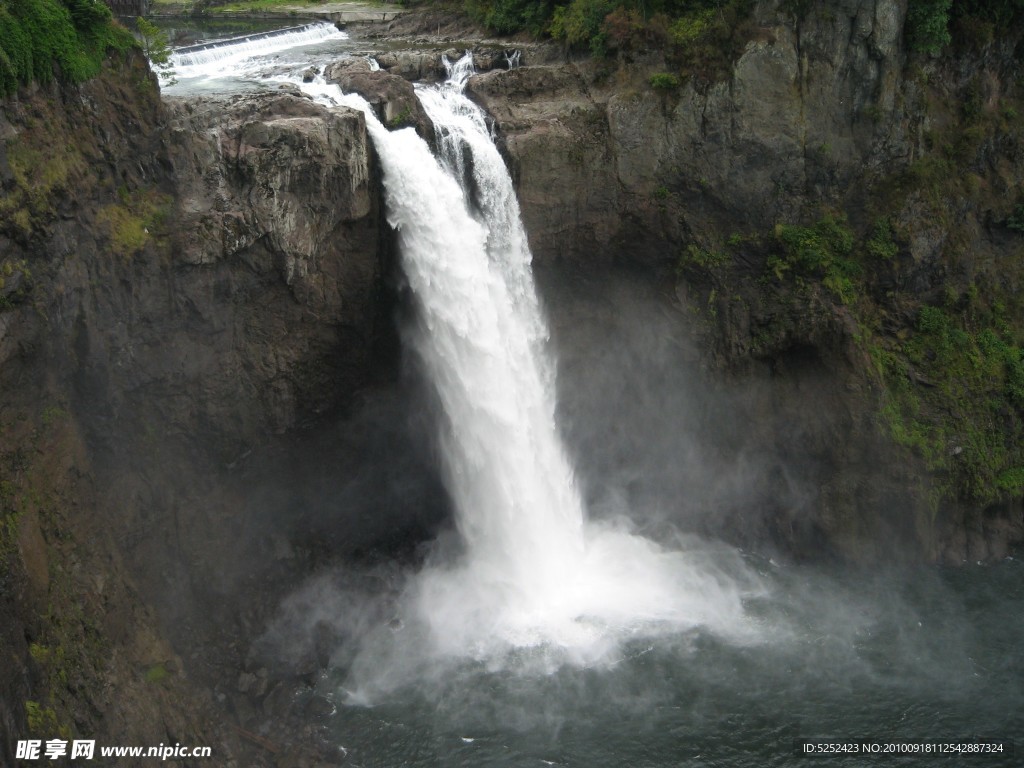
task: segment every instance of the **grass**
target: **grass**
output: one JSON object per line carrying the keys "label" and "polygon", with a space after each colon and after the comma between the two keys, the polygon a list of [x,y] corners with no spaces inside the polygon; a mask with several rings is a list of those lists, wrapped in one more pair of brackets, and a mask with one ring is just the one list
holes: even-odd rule
{"label": "grass", "polygon": [[680,85],[680,81],[678,77],[670,73],[657,73],[650,76],[649,81],[650,86],[655,90],[670,91],[678,89]]}
{"label": "grass", "polygon": [[30,700],[25,702],[25,708],[29,733],[36,736],[51,738],[58,732],[58,722],[56,713],[52,707],[43,706],[39,702]]}
{"label": "grass", "polygon": [[[942,499],[966,501],[983,506],[1024,491],[1024,335],[1016,295],[999,296],[1007,289],[999,282],[955,288],[952,283],[925,302],[903,299],[894,307],[879,303],[871,288],[870,272],[899,260],[901,246],[909,235],[881,215],[859,239],[841,214],[828,214],[808,225],[779,223],[768,238],[731,237],[738,247],[760,241],[767,250],[763,280],[782,289],[784,295],[794,296],[820,285],[836,304],[846,305],[860,329],[855,341],[867,352],[874,369],[867,375],[881,384],[878,421],[890,438],[922,459],[933,479],[936,506]],[[938,171],[946,164],[924,161],[900,179],[909,195],[912,181],[924,188],[923,199],[944,200],[948,192],[944,185],[960,185],[960,178],[940,179]],[[714,255],[692,248],[684,254],[679,265],[707,269],[720,263]],[[761,338],[752,335],[752,349],[771,348],[780,332],[776,327],[760,329]],[[905,316],[909,311],[912,325],[882,334],[883,317]],[[784,325],[786,313],[776,313],[778,327]]]}
{"label": "grass", "polygon": [[985,317],[924,305],[918,313],[913,334],[907,340],[886,346],[872,345],[868,349],[887,390],[880,416],[895,441],[921,455],[930,471],[943,480],[943,491],[984,503],[998,499],[1005,492],[1017,492],[1024,487],[1024,428],[1020,416],[1024,409],[1024,353],[1009,333],[997,331]]}
{"label": "grass", "polygon": [[41,123],[6,143],[6,151],[13,184],[6,195],[0,198],[0,230],[24,240],[55,215],[54,203],[57,196],[66,192],[73,186],[73,181],[86,167],[85,161],[73,144],[58,141]]}
{"label": "grass", "polygon": [[33,698],[23,704],[30,734],[37,738],[69,738],[74,731],[75,712],[80,711],[82,691],[100,691],[111,656],[96,605],[83,598],[81,575],[67,565],[72,559],[68,553],[82,551],[64,516],[75,491],[75,482],[66,470],[67,458],[83,450],[71,419],[62,406],[50,405],[32,417],[3,422],[4,441],[0,443],[0,553],[0,585],[26,567],[18,553],[16,535],[24,516],[34,516],[45,540],[48,581],[45,605],[38,605],[39,628],[28,647],[33,679]]}
{"label": "grass", "polygon": [[125,52],[137,45],[131,34],[113,20],[109,10],[104,3],[87,0],[0,0],[0,95],[15,93],[19,88],[32,82],[48,83],[58,76],[63,80],[74,83],[85,81],[97,75],[110,49]]}
{"label": "grass", "polygon": [[132,195],[121,189],[119,193],[120,201],[103,207],[97,215],[97,221],[106,228],[109,249],[111,253],[127,259],[139,252],[154,240],[162,240],[166,234],[166,224],[173,201],[169,196],[150,191],[140,192]]}
{"label": "grass", "polygon": [[[211,7],[207,10],[213,13],[230,12],[256,12],[287,11],[302,7],[302,4],[293,0],[245,0],[241,2],[235,2]],[[320,3],[307,3],[311,6]]]}
{"label": "grass", "polygon": [[147,669],[144,676],[145,682],[153,684],[159,684],[164,682],[168,678],[169,673],[164,664],[155,664]]}
{"label": "grass", "polygon": [[695,244],[689,244],[679,258],[678,268],[682,270],[692,266],[701,270],[708,271],[725,266],[729,260],[727,254],[702,248]]}

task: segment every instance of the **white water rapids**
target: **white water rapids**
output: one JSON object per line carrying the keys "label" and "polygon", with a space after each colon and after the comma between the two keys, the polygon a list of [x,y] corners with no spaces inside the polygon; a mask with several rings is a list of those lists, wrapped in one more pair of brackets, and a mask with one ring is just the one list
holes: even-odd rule
{"label": "white water rapids", "polygon": [[328,22],[317,22],[274,32],[261,33],[177,49],[170,57],[169,65],[178,78],[219,78],[252,74],[265,67],[267,57],[284,52],[329,41],[347,40],[349,35]]}
{"label": "white water rapids", "polygon": [[[462,550],[439,552],[407,587],[399,608],[403,626],[413,626],[418,654],[496,659],[519,647],[543,647],[568,660],[588,664],[608,655],[621,639],[701,626],[733,635],[746,631],[741,600],[752,581],[741,587],[719,567],[704,546],[691,541],[689,550],[667,549],[620,526],[587,521],[575,477],[557,428],[553,367],[547,353],[547,328],[533,282],[530,253],[511,179],[488,131],[483,112],[461,92],[472,68],[470,55],[451,67],[451,79],[442,86],[418,88],[418,95],[435,126],[442,157],[440,163],[414,129],[387,131],[362,99],[321,83],[303,86],[323,101],[362,109],[383,167],[388,220],[398,232],[404,270],[416,299],[419,323],[411,338],[443,406],[442,440],[447,487],[455,503]],[[730,573],[738,566],[727,553]]]}

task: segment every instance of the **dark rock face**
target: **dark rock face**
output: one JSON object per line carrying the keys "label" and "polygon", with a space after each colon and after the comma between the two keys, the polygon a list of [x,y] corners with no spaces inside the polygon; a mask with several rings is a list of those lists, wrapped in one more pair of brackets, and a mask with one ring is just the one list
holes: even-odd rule
{"label": "dark rock face", "polygon": [[[390,308],[382,279],[392,260],[374,158],[361,113],[321,108],[295,91],[166,105],[161,102],[144,62],[129,57],[81,88],[37,90],[0,105],[0,592],[0,655],[17,663],[0,666],[0,755],[13,763],[11,736],[27,729],[25,701],[41,701],[59,723],[112,743],[214,743],[218,765],[266,765],[271,758],[223,723],[249,728],[297,709],[323,717],[328,707],[293,679],[274,680],[238,640],[261,632],[279,588],[300,573],[319,539],[342,553],[409,548],[405,524],[425,530],[443,513],[445,501],[415,447],[395,459],[409,413],[389,405],[347,434],[308,440],[296,428],[324,421],[389,374]],[[989,65],[935,65],[933,85],[907,74],[901,43],[903,4],[889,0],[845,0],[798,22],[770,2],[757,5],[755,33],[726,81],[655,91],[648,76],[669,66],[655,54],[614,70],[605,62],[565,63],[560,51],[532,52],[525,62],[558,61],[506,72],[496,52],[483,53],[470,90],[496,120],[538,262],[562,266],[625,261],[667,278],[670,313],[687,327],[685,362],[722,393],[688,412],[707,460],[664,489],[677,496],[725,466],[730,472],[691,503],[696,528],[747,544],[768,538],[789,555],[876,560],[895,554],[934,561],[997,558],[1024,535],[1021,498],[933,505],[924,461],[877,428],[883,388],[860,338],[911,333],[918,304],[970,279],[1000,280],[1014,292],[1024,283],[1013,233],[1004,226],[1023,172],[1019,138],[1009,135],[974,146],[976,186],[988,195],[954,201],[950,211],[966,224],[955,238],[920,189],[885,211],[906,236],[868,284],[869,322],[815,281],[799,290],[767,270],[774,225],[817,218],[821,205],[848,213],[852,225],[869,232],[883,181],[925,155],[925,132],[942,129],[925,104],[979,79],[984,112],[1010,87],[996,51]],[[366,97],[388,126],[412,125],[431,142],[435,133],[406,78],[440,76],[438,54],[381,56],[386,73],[353,59],[328,67],[326,78]],[[674,422],[636,399],[634,440],[671,479]],[[338,457],[387,469],[341,490],[327,480]],[[627,365],[611,366],[592,409],[636,395],[620,381]],[[569,436],[583,446],[601,441],[583,404]],[[586,327],[588,316],[556,313],[556,341]],[[593,476],[615,471],[614,456],[597,456]],[[580,382],[594,379],[593,360],[575,361]],[[313,676],[316,653],[288,674]],[[413,507],[425,520],[391,522]],[[663,334],[675,345],[678,322]]]}
{"label": "dark rock face", "polygon": [[[989,284],[992,303],[1014,301],[1002,286],[1018,284],[1014,245],[991,231],[991,221],[1007,218],[1014,180],[1024,176],[1015,132],[998,128],[998,101],[1013,93],[1012,40],[969,59],[945,62],[913,60],[903,48],[904,6],[887,0],[849,0],[796,18],[778,2],[757,4],[750,39],[727,78],[714,83],[693,76],[674,91],[652,88],[649,75],[674,68],[657,53],[636,53],[631,64],[584,60],[481,74],[469,80],[469,93],[493,116],[518,189],[527,231],[538,262],[629,262],[673,274],[679,307],[686,312],[709,367],[750,387],[737,406],[752,427],[729,450],[752,452],[780,470],[759,480],[760,522],[784,548],[806,557],[828,552],[860,561],[898,554],[930,561],[999,558],[1024,535],[1019,498],[1009,492],[991,506],[963,494],[936,503],[935,479],[919,454],[893,443],[878,412],[889,395],[872,356],[912,337],[918,308]],[[891,263],[866,263],[865,295],[852,307],[816,278],[804,283],[771,271],[779,224],[804,224],[835,214],[866,240],[879,220],[889,220],[902,241]],[[929,176],[928,188],[906,191],[933,161],[941,166],[955,146],[959,155],[945,173],[974,179],[971,190]],[[988,104],[989,115],[964,128],[959,99]],[[935,160],[934,144],[945,131],[946,155]]]}
{"label": "dark rock face", "polygon": [[397,75],[412,82],[441,80],[445,77],[446,71],[440,55],[435,51],[424,52],[418,51],[385,51],[372,56],[380,68],[391,74]]}
{"label": "dark rock face", "polygon": [[[756,36],[735,63],[729,80],[708,84],[692,79],[674,92],[661,94],[647,84],[647,74],[669,66],[657,56],[612,73],[606,64],[593,61],[492,72],[472,79],[469,92],[496,118],[519,181],[527,228],[540,258],[572,258],[629,242],[638,256],[655,261],[662,257],[663,243],[705,229],[771,227],[777,220],[799,214],[809,202],[836,202],[852,182],[911,159],[917,137],[909,130],[920,95],[900,81],[902,18],[897,3],[853,0],[832,11],[828,21],[797,24],[771,7],[761,7]],[[666,221],[654,193],[663,187],[677,197],[684,221]]]}
{"label": "dark rock face", "polygon": [[[345,110],[327,111],[301,96],[285,94],[240,98],[230,102],[174,105],[168,129],[169,153],[178,186],[177,197],[180,250],[176,254],[183,271],[178,300],[188,304],[197,326],[182,328],[181,356],[216,360],[221,373],[215,380],[204,370],[181,364],[181,372],[192,368],[201,383],[193,399],[195,411],[208,421],[219,421],[214,411],[227,405],[225,429],[237,439],[252,431],[289,429],[303,414],[323,411],[358,386],[369,364],[368,353],[375,334],[376,304],[382,269],[380,220],[370,150],[362,113]],[[258,398],[256,405],[227,395],[241,387]],[[162,365],[176,367],[175,361],[162,350]],[[195,431],[197,424],[181,424],[183,432]]]}
{"label": "dark rock face", "polygon": [[[13,759],[11,735],[27,733],[25,701],[39,702],[44,716],[102,743],[211,743],[218,764],[265,764],[269,754],[237,737],[208,691],[225,665],[241,668],[243,650],[223,637],[255,632],[253,595],[274,593],[256,582],[282,583],[299,564],[281,539],[282,520],[271,522],[244,493],[254,478],[233,471],[242,457],[273,442],[276,435],[351,402],[354,393],[380,377],[390,324],[381,278],[389,264],[389,239],[381,215],[375,166],[361,112],[328,111],[290,92],[164,107],[144,60],[129,58],[82,87],[29,92],[0,106],[0,268],[6,276],[0,311],[0,467],[3,528],[0,544],[0,599],[0,653],[19,664],[5,665],[0,754]],[[273,473],[290,471],[285,462],[267,462],[259,481],[273,488]],[[53,661],[59,657],[74,672],[65,683]]]}

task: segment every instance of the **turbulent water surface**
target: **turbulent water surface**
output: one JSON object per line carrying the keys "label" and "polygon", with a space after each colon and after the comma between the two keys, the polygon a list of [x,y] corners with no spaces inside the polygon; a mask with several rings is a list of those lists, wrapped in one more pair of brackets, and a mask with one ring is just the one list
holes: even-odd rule
{"label": "turbulent water surface", "polygon": [[[501,765],[648,766],[704,765],[759,766],[791,763],[794,738],[817,737],[911,741],[1024,736],[1024,669],[1018,649],[1024,639],[1024,572],[1015,559],[994,567],[867,574],[784,567],[664,526],[656,539],[637,533],[637,510],[605,503],[600,516],[588,515],[573,457],[561,441],[555,399],[554,366],[511,180],[489,135],[485,116],[461,94],[470,63],[454,63],[448,84],[418,90],[438,133],[439,159],[412,129],[389,132],[362,100],[318,81],[302,86],[322,103],[362,109],[383,168],[389,222],[398,230],[404,273],[415,298],[417,321],[405,334],[435,395],[442,472],[455,509],[455,529],[435,543],[415,572],[328,576],[307,587],[286,611],[285,635],[324,620],[342,637],[321,692],[342,706],[326,725],[351,764],[363,766]],[[316,27],[177,55],[177,67],[193,81],[299,80],[303,45],[344,40],[329,29]],[[824,764],[862,765],[864,757],[836,756]],[[978,764],[1016,764],[1005,752]]]}
{"label": "turbulent water surface", "polygon": [[257,28],[239,36],[222,36],[221,30],[216,30],[190,45],[176,48],[170,57],[169,70],[163,70],[164,92],[173,95],[234,92],[276,87],[280,77],[307,69],[312,66],[319,67],[348,53],[353,48],[348,34],[325,22],[311,22],[284,28],[269,29]]}
{"label": "turbulent water surface", "polygon": [[[1024,665],[1019,648],[1024,635],[1024,563],[1009,560],[997,566],[875,574],[762,566],[771,595],[748,602],[747,611],[762,630],[757,642],[737,643],[700,629],[651,640],[637,638],[602,663],[591,667],[565,665],[539,673],[529,651],[495,669],[483,661],[467,660],[436,668],[377,700],[373,707],[342,707],[330,727],[354,765],[369,766],[685,766],[874,765],[862,755],[810,758],[793,755],[795,738],[873,739],[896,742],[994,737],[1015,739],[1018,745],[1024,736]],[[873,758],[883,764],[1020,766],[1021,757],[1006,755],[969,758]],[[340,668],[323,687],[342,702],[348,672]]]}

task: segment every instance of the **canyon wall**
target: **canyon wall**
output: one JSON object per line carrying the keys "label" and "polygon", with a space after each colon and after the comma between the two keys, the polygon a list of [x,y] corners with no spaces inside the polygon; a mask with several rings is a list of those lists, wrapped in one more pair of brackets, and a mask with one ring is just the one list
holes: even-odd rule
{"label": "canyon wall", "polygon": [[[360,112],[328,112],[292,92],[175,105],[163,103],[144,58],[111,59],[102,75],[86,84],[29,88],[0,106],[0,179],[4,194],[0,217],[0,357],[2,494],[3,634],[3,755],[13,761],[13,735],[85,734],[103,744],[211,744],[221,765],[258,762],[270,754],[222,725],[202,672],[227,663],[241,667],[245,649],[222,638],[242,635],[252,607],[234,599],[242,587],[260,591],[259,573],[296,567],[294,554],[261,519],[264,500],[245,492],[255,484],[243,461],[294,428],[336,411],[393,366],[391,321],[382,279],[390,264],[376,169]],[[280,461],[260,469],[259,480],[291,469]],[[184,648],[207,649],[187,662],[175,655]]]}
{"label": "canyon wall", "polygon": [[[225,764],[269,764],[274,744],[247,728],[294,713],[297,699],[247,652],[283,589],[305,573],[318,545],[338,556],[403,548],[444,515],[443,490],[409,478],[431,473],[397,450],[407,426],[389,432],[388,419],[346,420],[397,379],[396,308],[402,305],[376,163],[360,113],[325,110],[292,90],[166,103],[141,57],[128,55],[82,86],[29,87],[0,105],[0,513],[0,652],[13,662],[0,667],[0,754],[12,762],[12,734],[84,733],[107,743],[211,743]],[[548,44],[524,51],[525,67],[476,75],[469,92],[488,109],[513,172],[538,265],[567,271],[549,293],[557,342],[571,348],[572,328],[586,320],[557,305],[573,280],[619,264],[661,282],[654,302],[686,330],[687,359],[710,398],[693,431],[720,474],[741,456],[752,470],[741,493],[703,496],[692,519],[699,530],[804,559],[963,561],[1000,558],[1022,537],[1023,439],[1020,180],[1023,176],[1013,31],[956,41],[944,57],[905,50],[903,2],[845,0],[798,14],[775,3],[757,3],[738,57],[712,74],[658,51],[623,51],[608,59],[578,58]],[[359,472],[370,462],[346,439],[356,431],[374,448],[374,464],[393,464],[385,484],[397,511],[351,512],[328,478],[339,454]],[[423,58],[395,57],[394,75],[345,66],[331,71],[375,95],[385,118],[411,117],[387,100],[410,97],[394,76],[424,73]],[[583,425],[569,439],[599,442]],[[292,672],[315,674],[317,658]]]}
{"label": "canyon wall", "polygon": [[[490,112],[517,182],[528,232],[539,262],[630,262],[662,274],[691,320],[712,387],[749,383],[736,408],[749,430],[730,449],[754,451],[775,468],[754,493],[771,535],[804,556],[829,550],[862,561],[892,554],[953,562],[1001,557],[1022,534],[1020,364],[1020,234],[1015,222],[1023,166],[1015,53],[1019,33],[955,26],[953,45],[941,56],[909,51],[904,41],[905,4],[888,0],[847,0],[822,6],[759,2],[744,27],[745,43],[736,61],[705,76],[708,65],[654,51],[624,49],[610,59],[581,58],[482,74],[470,80],[470,92]],[[733,531],[751,523],[752,512],[735,510]]]}

